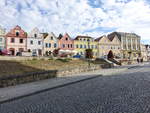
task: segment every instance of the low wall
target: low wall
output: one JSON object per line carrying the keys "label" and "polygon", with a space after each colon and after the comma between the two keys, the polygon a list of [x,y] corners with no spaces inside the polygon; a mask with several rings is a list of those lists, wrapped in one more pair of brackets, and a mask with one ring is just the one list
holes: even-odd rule
{"label": "low wall", "polygon": [[135,60],[122,60],[121,63],[123,65],[128,65],[133,64],[137,64],[137,61]]}
{"label": "low wall", "polygon": [[50,58],[46,57],[31,57],[17,56],[0,56],[0,60],[9,60],[7,61],[12,60],[10,61],[14,60],[12,61],[16,60],[17,61],[24,60],[30,60],[37,59],[38,60],[43,59],[48,60]]}
{"label": "low wall", "polygon": [[0,87],[3,87],[15,85],[29,82],[33,82],[34,81],[46,79],[56,77],[57,75],[57,70],[50,70],[52,71],[37,72],[30,73],[22,75],[12,75],[14,76],[0,78]]}
{"label": "low wall", "polygon": [[110,68],[114,66],[111,64],[104,64],[106,65],[101,65],[89,66],[91,67],[87,66],[83,66],[75,68],[72,68],[64,70],[53,70],[41,72],[35,72],[22,75],[15,75],[13,76],[0,78],[0,88],[14,85],[30,82],[46,79],[57,77],[67,76],[71,76],[72,74],[76,74],[78,73],[91,71],[98,70],[104,68]]}

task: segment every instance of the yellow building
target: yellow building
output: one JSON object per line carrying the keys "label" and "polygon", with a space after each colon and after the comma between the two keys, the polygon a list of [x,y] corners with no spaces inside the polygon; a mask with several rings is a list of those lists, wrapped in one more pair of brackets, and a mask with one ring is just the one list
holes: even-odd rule
{"label": "yellow building", "polygon": [[118,32],[114,32],[110,34],[109,33],[108,38],[114,38],[112,37],[117,36],[121,43],[121,49],[122,59],[127,59],[134,60],[138,59],[136,58],[139,57],[141,51],[140,47],[140,43],[141,37],[134,33],[130,33]]}
{"label": "yellow building", "polygon": [[94,40],[92,37],[86,36],[77,36],[74,40],[74,48],[76,52],[76,54],[80,55],[84,57],[85,57],[85,53],[86,49],[92,49],[93,53],[93,56],[96,57],[97,57],[97,42],[95,41]]}
{"label": "yellow building", "polygon": [[98,53],[98,58],[108,58],[108,54],[111,52],[115,58],[120,58],[121,56],[121,50],[120,52],[121,48],[121,44],[117,36],[116,36],[111,39],[110,40],[107,36],[103,35],[105,36],[100,37],[94,40],[98,42],[98,49],[97,47],[98,51],[97,49]]}
{"label": "yellow building", "polygon": [[44,49],[44,55],[47,56],[52,55],[52,52],[56,49],[58,48],[58,42],[57,37],[53,34],[55,33],[50,32],[52,33],[44,34],[44,47],[43,45]]}

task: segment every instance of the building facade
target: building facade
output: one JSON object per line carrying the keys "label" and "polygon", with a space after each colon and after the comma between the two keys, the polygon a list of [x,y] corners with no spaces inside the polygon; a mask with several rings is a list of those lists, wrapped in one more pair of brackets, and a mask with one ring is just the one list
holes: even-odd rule
{"label": "building facade", "polygon": [[74,48],[76,52],[76,54],[80,55],[84,57],[85,57],[86,53],[86,49],[92,49],[93,54],[94,55],[92,56],[96,58],[98,54],[97,53],[97,42],[95,41],[94,40],[92,37],[88,36],[77,36],[74,40]]}
{"label": "building facade", "polygon": [[47,56],[52,55],[52,52],[56,49],[58,48],[58,42],[57,38],[53,32],[49,33],[44,37],[44,55]]}
{"label": "building facade", "polygon": [[119,39],[121,43],[121,50],[122,58],[124,59],[128,59],[133,60],[137,59],[137,58],[140,54],[141,49],[140,48],[141,46],[140,45],[141,37],[133,33],[116,32],[115,32],[114,32],[110,34],[109,33],[108,38],[112,39],[110,38],[117,36]]}
{"label": "building facade", "polygon": [[146,46],[147,56],[148,61],[150,61],[150,45],[144,45]]}
{"label": "building facade", "polygon": [[6,49],[5,48],[5,28],[4,30],[1,26],[0,29],[0,50]]}
{"label": "building facade", "polygon": [[74,40],[72,39],[71,38],[67,33],[63,36],[60,35],[58,38],[58,48],[60,49],[60,53],[63,54],[74,54]]}
{"label": "building facade", "polygon": [[18,51],[19,52],[27,51],[27,34],[24,30],[23,31],[21,27],[17,25],[17,26],[10,30],[6,35],[6,48],[9,52],[10,50],[11,55],[17,55]]}
{"label": "building facade", "polygon": [[141,55],[140,56],[143,60],[144,61],[148,61],[148,53],[145,45],[143,44],[141,44]]}
{"label": "building facade", "polygon": [[35,56],[43,56],[43,36],[40,32],[38,28],[34,28],[28,35],[27,40],[27,48],[28,52],[32,52],[32,55]]}
{"label": "building facade", "polygon": [[101,37],[100,37],[94,40],[98,42],[98,49],[97,47],[98,54],[98,58],[108,58],[108,54],[111,52],[113,54],[114,58],[120,58],[121,57],[121,53],[120,48],[121,50],[121,45],[120,41],[117,36],[114,37],[110,39],[105,35]]}

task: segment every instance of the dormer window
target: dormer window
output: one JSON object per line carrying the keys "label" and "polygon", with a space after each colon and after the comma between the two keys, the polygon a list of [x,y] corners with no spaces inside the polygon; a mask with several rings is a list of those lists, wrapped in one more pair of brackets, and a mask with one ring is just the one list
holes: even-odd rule
{"label": "dormer window", "polygon": [[19,36],[19,32],[16,32],[16,36],[18,37]]}
{"label": "dormer window", "polygon": [[51,40],[53,40],[53,36],[51,36]]}
{"label": "dormer window", "polygon": [[35,39],[37,36],[37,34],[34,34]]}

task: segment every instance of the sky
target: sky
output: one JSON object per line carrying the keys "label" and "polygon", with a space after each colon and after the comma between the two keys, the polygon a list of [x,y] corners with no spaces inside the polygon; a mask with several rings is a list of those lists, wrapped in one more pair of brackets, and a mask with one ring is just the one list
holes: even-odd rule
{"label": "sky", "polygon": [[91,36],[95,38],[105,35],[114,31],[124,32],[135,33],[141,36],[142,42],[146,44],[146,43],[150,44],[150,0],[0,0],[0,26],[1,26],[9,30],[13,28],[14,26],[18,25],[22,27],[25,31],[30,32],[33,28],[37,27],[43,32],[53,32],[57,35],[60,33],[67,33],[73,38],[78,35],[87,35]]}

